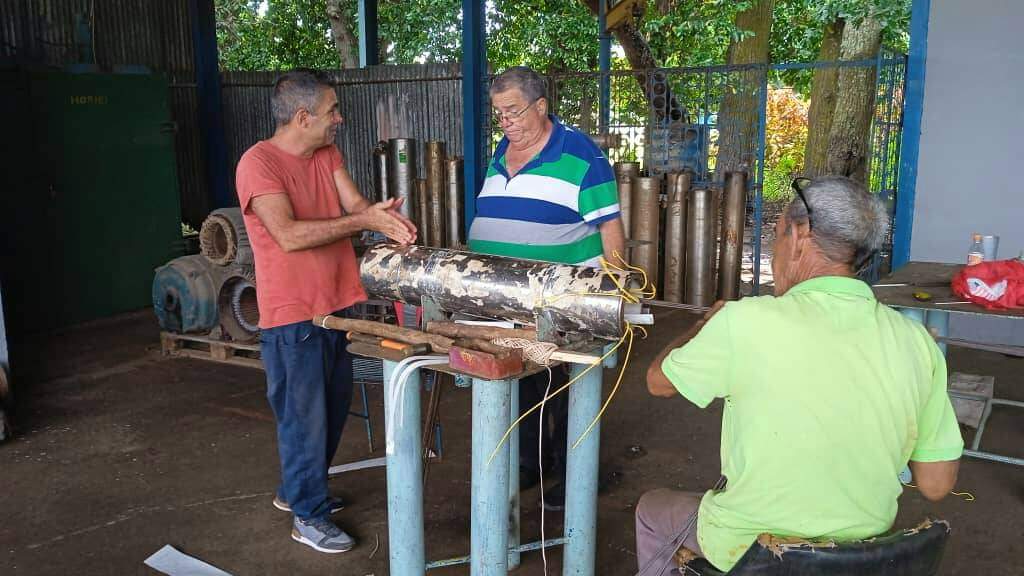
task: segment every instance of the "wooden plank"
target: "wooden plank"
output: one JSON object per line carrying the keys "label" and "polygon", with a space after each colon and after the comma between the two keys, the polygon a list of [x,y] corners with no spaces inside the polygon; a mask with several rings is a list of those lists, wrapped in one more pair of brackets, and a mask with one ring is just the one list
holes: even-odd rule
{"label": "wooden plank", "polygon": [[161,332],[161,345],[164,355],[174,357],[181,357],[197,359],[252,368],[263,369],[263,364],[259,357],[259,346],[247,343],[239,343],[219,340],[202,336]]}
{"label": "wooden plank", "polygon": [[[938,310],[948,312],[1007,318],[1024,318],[1024,310],[990,310],[972,303],[958,303],[964,300],[953,293],[950,286],[953,276],[961,270],[963,265],[926,262],[911,262],[902,268],[880,280],[872,289],[880,303],[895,307],[928,310]],[[932,297],[931,301],[921,302],[913,298],[914,292],[928,292]],[[888,284],[904,284],[893,286],[884,286]]]}

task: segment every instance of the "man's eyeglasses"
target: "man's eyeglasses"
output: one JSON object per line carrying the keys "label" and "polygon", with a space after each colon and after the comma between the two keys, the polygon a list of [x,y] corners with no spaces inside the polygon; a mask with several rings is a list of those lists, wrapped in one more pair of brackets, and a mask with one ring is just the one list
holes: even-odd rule
{"label": "man's eyeglasses", "polygon": [[807,213],[808,229],[813,231],[813,226],[811,217],[812,211],[805,195],[804,190],[811,185],[812,182],[810,178],[802,177],[797,177],[792,181],[791,186],[803,203]]}
{"label": "man's eyeglasses", "polygon": [[539,100],[535,99],[522,109],[517,112],[503,112],[496,110],[492,110],[492,117],[496,125],[504,122],[515,123]]}

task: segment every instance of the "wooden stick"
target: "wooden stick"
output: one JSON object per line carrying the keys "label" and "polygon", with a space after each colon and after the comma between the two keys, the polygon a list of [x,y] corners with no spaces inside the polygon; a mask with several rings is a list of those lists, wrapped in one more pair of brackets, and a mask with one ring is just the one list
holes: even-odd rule
{"label": "wooden stick", "polygon": [[316,325],[331,329],[363,333],[413,344],[429,344],[434,351],[443,353],[448,351],[453,343],[453,339],[435,334],[430,334],[417,330],[372,321],[342,318],[331,316],[315,316],[312,321]]}
{"label": "wooden stick", "polygon": [[477,338],[487,340],[502,338],[522,338],[532,340],[538,339],[536,329],[516,329],[490,326],[458,324],[454,322],[432,321],[426,324],[426,331],[432,333],[454,338]]}

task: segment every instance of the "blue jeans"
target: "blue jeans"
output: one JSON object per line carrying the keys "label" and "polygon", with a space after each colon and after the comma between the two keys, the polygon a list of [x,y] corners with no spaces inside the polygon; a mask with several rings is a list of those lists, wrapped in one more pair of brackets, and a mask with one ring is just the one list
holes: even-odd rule
{"label": "blue jeans", "polygon": [[338,446],[350,406],[353,392],[352,360],[346,349],[346,332],[322,329],[309,321],[261,330],[261,352],[268,383],[267,395],[277,423],[277,434],[282,476],[278,496],[289,503],[295,516],[304,520],[325,517],[329,514],[327,472]]}

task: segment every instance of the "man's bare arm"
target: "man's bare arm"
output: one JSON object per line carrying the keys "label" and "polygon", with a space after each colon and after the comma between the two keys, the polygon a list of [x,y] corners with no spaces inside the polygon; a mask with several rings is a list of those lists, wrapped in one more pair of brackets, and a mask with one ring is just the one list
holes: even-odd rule
{"label": "man's bare arm", "polygon": [[616,218],[597,225],[601,236],[604,257],[608,262],[617,266],[621,266],[626,261],[625,244],[625,237],[624,230],[621,218]]}
{"label": "man's bare arm", "polygon": [[[343,209],[348,214],[359,214],[371,206],[370,202],[361,194],[347,169],[342,165],[333,172],[333,177]],[[409,243],[414,242],[417,232],[415,225],[399,211],[403,200],[398,200],[389,208],[389,212],[403,223],[413,236]]]}
{"label": "man's bare arm", "polygon": [[370,205],[359,213],[337,218],[313,220],[299,220],[295,218],[293,208],[287,194],[281,193],[258,196],[251,201],[253,211],[264,225],[281,248],[287,252],[307,249],[332,243],[343,238],[358,234],[361,230],[368,229],[381,232],[390,238],[401,243],[411,242],[414,237],[403,222],[388,212],[394,201]]}
{"label": "man's bare arm", "polygon": [[660,397],[672,397],[679,393],[662,370],[662,364],[667,356],[674,350],[684,345],[697,335],[703,326],[724,306],[725,302],[720,300],[715,303],[706,313],[702,319],[697,321],[691,328],[669,343],[656,357],[648,369],[646,378],[648,390],[652,395]]}
{"label": "man's bare arm", "polygon": [[931,501],[938,501],[942,499],[952,491],[957,481],[960,460],[951,461],[925,462],[910,461],[909,465],[913,476],[913,480],[917,487],[924,497]]}

